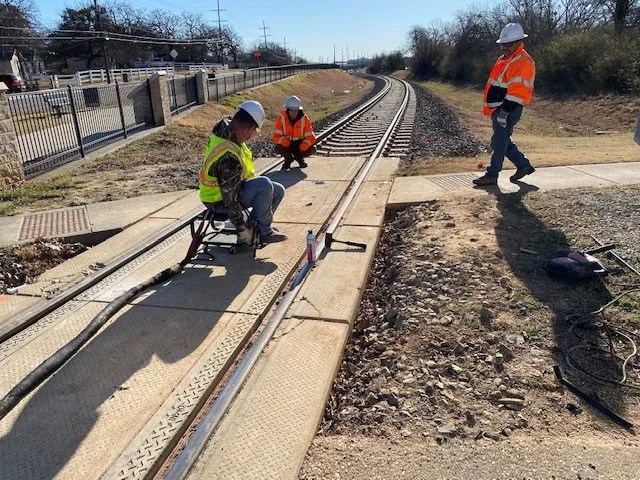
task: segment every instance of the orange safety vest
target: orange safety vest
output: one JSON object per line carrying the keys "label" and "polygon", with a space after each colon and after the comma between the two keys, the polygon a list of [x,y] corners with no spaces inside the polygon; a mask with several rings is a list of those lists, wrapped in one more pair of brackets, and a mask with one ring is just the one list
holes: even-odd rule
{"label": "orange safety vest", "polygon": [[289,118],[287,111],[281,111],[276,119],[275,126],[272,138],[274,144],[289,147],[292,141],[302,141],[300,145],[300,151],[305,151],[316,143],[316,137],[313,131],[310,119],[306,114],[304,115],[292,125]]}
{"label": "orange safety vest", "polygon": [[533,93],[535,74],[535,63],[531,57],[524,49],[521,43],[514,53],[505,59],[503,55],[498,58],[490,74],[484,90],[484,115],[490,115],[506,100],[523,105],[529,105]]}

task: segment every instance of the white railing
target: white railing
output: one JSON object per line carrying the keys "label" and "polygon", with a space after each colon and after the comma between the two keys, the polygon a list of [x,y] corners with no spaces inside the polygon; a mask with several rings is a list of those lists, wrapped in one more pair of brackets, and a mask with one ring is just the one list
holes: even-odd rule
{"label": "white railing", "polygon": [[[58,88],[69,85],[81,87],[82,86],[97,83],[103,83],[107,82],[107,75],[106,70],[94,70],[80,71],[70,75],[31,75],[28,80],[43,82],[51,85],[51,88]],[[164,67],[141,68],[121,69],[114,69],[110,70],[111,80],[117,80],[121,82],[125,80],[130,81],[140,81],[149,77],[154,73],[162,70],[170,74],[174,73],[173,65]]]}

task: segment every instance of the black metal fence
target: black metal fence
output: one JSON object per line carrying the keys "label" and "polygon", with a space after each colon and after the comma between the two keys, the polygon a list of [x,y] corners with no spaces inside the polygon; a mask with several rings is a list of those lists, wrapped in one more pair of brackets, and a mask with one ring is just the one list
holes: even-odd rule
{"label": "black metal fence", "polygon": [[223,97],[229,95],[257,86],[279,80],[298,74],[317,70],[337,68],[336,64],[303,64],[301,65],[292,65],[273,67],[256,68],[234,73],[217,75],[208,79],[208,100],[217,102]]}
{"label": "black metal fence", "polygon": [[170,101],[170,109],[171,115],[176,115],[191,107],[197,103],[197,82],[195,74],[190,76],[178,77],[170,78],[167,83]]}
{"label": "black metal fence", "polygon": [[45,172],[73,160],[83,157],[89,152],[119,139],[126,138],[130,133],[154,124],[150,92],[148,81],[137,84],[113,85],[79,88],[75,87],[8,95],[8,102],[17,138],[26,178]]}

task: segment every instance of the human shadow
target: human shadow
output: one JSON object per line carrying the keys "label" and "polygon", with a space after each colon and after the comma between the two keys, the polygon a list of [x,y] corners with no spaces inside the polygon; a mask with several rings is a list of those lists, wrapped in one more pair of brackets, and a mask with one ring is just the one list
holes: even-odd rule
{"label": "human shadow", "polygon": [[[46,381],[25,403],[0,422],[0,430],[6,432],[0,439],[0,479],[57,477],[77,451],[82,456],[83,464],[75,462],[72,475],[77,478],[97,477],[113,460],[109,455],[114,444],[123,450],[137,433],[137,428],[146,422],[172,391],[200,354],[187,358],[199,349],[203,353],[215,328],[222,329],[229,319],[218,325],[227,309],[255,276],[267,275],[277,269],[275,264],[254,259],[248,255],[231,255],[222,253],[216,257],[217,270],[206,265],[189,265],[181,275],[148,291],[134,306],[128,306],[51,378]],[[116,424],[97,421],[101,415],[119,419]]]}
{"label": "human shadow", "polygon": [[[513,306],[519,309],[516,314],[523,329],[536,328],[535,324],[528,325],[529,317],[535,317],[535,311],[546,308],[551,311],[553,319],[554,344],[551,348],[555,364],[559,365],[566,376],[584,392],[591,394],[621,415],[626,409],[620,390],[599,383],[567,365],[565,354],[568,349],[580,341],[570,330],[573,315],[595,311],[610,301],[612,296],[603,283],[597,279],[572,280],[550,276],[543,267],[547,260],[576,247],[570,244],[564,231],[548,227],[523,201],[528,192],[522,191],[517,193],[497,195],[497,207],[501,214],[495,228],[497,242],[503,257],[509,266],[511,271],[526,287],[526,291],[514,292],[517,297],[512,299]],[[552,372],[553,364],[542,367],[548,372]],[[544,348],[544,344],[540,343],[539,347]]]}
{"label": "human shadow", "polygon": [[307,176],[303,169],[299,168],[292,168],[288,171],[276,170],[264,174],[273,181],[281,184],[287,189],[291,188],[298,183],[305,180]]}

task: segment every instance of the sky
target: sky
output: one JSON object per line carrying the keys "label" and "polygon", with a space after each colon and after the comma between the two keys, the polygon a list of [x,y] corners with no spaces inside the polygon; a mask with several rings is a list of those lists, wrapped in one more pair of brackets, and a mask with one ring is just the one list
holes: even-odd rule
{"label": "sky", "polygon": [[[347,59],[347,48],[350,58],[356,58],[361,53],[367,57],[377,53],[388,52],[405,46],[407,33],[413,25],[428,26],[437,21],[449,22],[456,12],[473,4],[473,0],[425,0],[421,1],[405,0],[363,0],[351,1],[331,0],[287,2],[283,1],[237,0],[220,0],[221,17],[225,24],[233,27],[242,37],[244,46],[248,47],[257,41],[264,41],[262,26],[266,25],[267,40],[283,44],[285,40],[287,50],[295,49],[297,55],[312,61],[333,61],[335,43],[336,60]],[[201,14],[207,19],[217,24],[216,0],[191,0],[187,2],[176,0],[128,0],[135,7],[146,9],[163,9],[178,13],[184,10]],[[77,0],[35,0],[43,24],[48,27],[56,26],[60,18],[60,12],[67,7],[77,7]]]}

